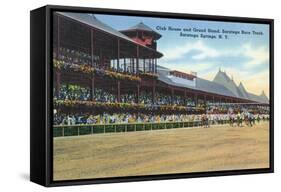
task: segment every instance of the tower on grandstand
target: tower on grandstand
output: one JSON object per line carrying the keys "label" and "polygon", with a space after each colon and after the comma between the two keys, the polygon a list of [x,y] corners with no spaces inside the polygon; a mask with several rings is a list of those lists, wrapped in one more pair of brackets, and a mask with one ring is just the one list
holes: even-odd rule
{"label": "tower on grandstand", "polygon": [[121,30],[120,32],[127,36],[131,38],[135,41],[143,45],[151,48],[155,50],[157,49],[157,43],[156,41],[161,38],[161,35],[142,22],[140,22],[140,23],[125,30]]}

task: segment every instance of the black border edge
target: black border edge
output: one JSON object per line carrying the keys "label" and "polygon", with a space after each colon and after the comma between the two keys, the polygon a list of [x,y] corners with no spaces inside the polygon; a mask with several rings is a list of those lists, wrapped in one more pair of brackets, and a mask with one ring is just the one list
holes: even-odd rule
{"label": "black border edge", "polygon": [[270,73],[269,77],[270,87],[270,139],[269,137],[270,141],[270,172],[273,173],[274,173],[274,20],[270,20],[269,22],[270,28],[270,57],[269,55],[270,63]]}
{"label": "black border edge", "polygon": [[132,16],[153,17],[164,18],[174,18],[181,19],[183,18],[193,20],[210,20],[226,22],[233,22],[250,23],[265,24],[269,24],[274,19],[266,18],[244,17],[232,16],[210,15],[195,14],[181,13],[166,12],[150,11],[135,10],[121,9],[99,8],[87,7],[67,6],[57,5],[46,5],[49,9],[56,10],[66,11],[77,12],[93,12],[105,14],[119,15]]}
{"label": "black border edge", "polygon": [[151,181],[166,180],[179,179],[198,178],[209,177],[230,176],[236,176],[243,175],[258,174],[273,173],[273,171],[269,168],[264,168],[260,169],[248,169],[242,170],[220,171],[206,172],[190,173],[168,174],[163,175],[159,175],[137,176],[130,176],[122,177],[110,178],[90,179],[72,180],[54,181],[50,183],[49,187],[55,187],[66,186],[79,185],[100,184],[115,183],[134,182]]}
{"label": "black border edge", "polygon": [[45,117],[46,111],[44,106],[46,93],[45,88],[45,84],[46,80],[45,75],[45,65],[44,65],[46,56],[45,54],[47,50],[45,46],[46,38],[45,8],[46,7],[42,7],[37,9],[30,12],[30,179],[31,181],[41,185],[46,185],[47,172],[45,171],[48,169],[47,164],[46,158],[48,154],[46,152],[46,146],[45,142],[47,139],[45,131],[46,130],[45,121]]}
{"label": "black border edge", "polygon": [[52,15],[53,15],[49,7],[50,6],[46,6],[46,56],[45,60],[46,74],[46,104],[45,102],[46,108],[46,160],[46,186],[50,186],[51,183],[53,179],[53,147],[53,131],[52,127],[53,111],[53,106],[52,102],[53,92],[52,88],[53,86],[53,80],[52,65],[53,67],[52,58],[53,47],[52,44]]}
{"label": "black border edge", "polygon": [[[55,186],[63,186],[89,184],[97,184],[119,182],[150,181],[151,180],[176,179],[191,178],[217,176],[244,175],[248,174],[269,173],[274,173],[274,109],[273,105],[274,101],[274,80],[273,76],[274,70],[274,20],[272,19],[238,17],[222,16],[189,14],[179,13],[157,12],[112,9],[81,7],[65,6],[47,5],[41,8],[45,9],[46,17],[45,33],[46,40],[45,49],[46,47],[44,60],[46,73],[45,84],[47,93],[45,93],[45,99],[43,103],[47,104],[45,110],[46,124],[43,126],[46,127],[45,138],[46,139],[43,147],[46,152],[43,167],[45,167],[45,177],[41,178],[46,182],[37,182],[32,179],[30,180],[42,185],[54,187]],[[270,126],[270,151],[269,149],[270,157],[270,168],[235,170],[220,171],[206,172],[188,173],[141,176],[133,176],[109,178],[89,179],[73,180],[53,181],[52,173],[53,171],[52,157],[53,153],[51,136],[52,136],[51,122],[52,112],[52,99],[51,101],[52,91],[52,70],[50,66],[51,62],[51,56],[50,51],[52,48],[52,11],[92,12],[103,14],[121,15],[134,16],[154,17],[167,18],[177,18],[199,20],[207,20],[229,22],[268,24],[270,27],[270,113],[271,117]],[[31,113],[31,124],[38,112],[38,111]],[[31,45],[34,44],[31,37]],[[32,99],[32,87],[31,89],[31,101]],[[34,156],[31,149],[31,157]],[[33,52],[31,48],[31,58]],[[36,83],[42,85],[40,81]],[[31,63],[31,69],[33,66],[31,61]],[[33,130],[31,125],[31,133]],[[33,86],[31,81],[31,87]],[[32,107],[32,102],[31,103],[31,109]],[[35,137],[31,137],[31,139]]]}

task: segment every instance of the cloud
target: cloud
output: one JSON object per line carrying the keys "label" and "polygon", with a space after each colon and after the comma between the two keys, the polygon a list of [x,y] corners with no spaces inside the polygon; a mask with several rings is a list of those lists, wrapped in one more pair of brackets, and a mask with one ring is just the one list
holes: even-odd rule
{"label": "cloud", "polygon": [[216,48],[208,46],[203,42],[199,40],[193,43],[188,42],[182,45],[180,45],[163,50],[164,56],[160,61],[167,62],[173,62],[177,60],[181,60],[181,62],[189,61],[193,61],[195,64],[197,61],[204,62],[217,62],[217,64],[221,63],[224,65],[222,62],[229,63],[224,61],[228,58],[230,58],[236,62],[240,62],[235,65],[243,67],[246,69],[250,69],[257,66],[265,63],[269,63],[269,50],[264,46],[260,46],[258,47],[254,46],[250,43],[245,43],[238,47],[225,48],[221,49]]}
{"label": "cloud", "polygon": [[199,51],[201,52],[198,55],[194,55],[192,58],[196,60],[200,60],[210,57],[218,57],[220,56],[220,52],[215,49],[209,47],[204,44],[200,41],[196,44],[195,43],[195,48]]}
{"label": "cloud", "polygon": [[269,63],[269,50],[264,46],[258,47],[254,47],[250,44],[244,44],[242,48],[243,52],[244,55],[250,58],[250,61],[245,63],[245,67],[248,68],[254,67],[258,65],[264,64],[265,63]]}
{"label": "cloud", "polygon": [[217,57],[221,54],[215,49],[211,48],[207,46],[201,41],[196,41],[195,43],[191,43],[189,42],[182,45],[167,49],[161,51],[164,53],[164,57],[163,60],[167,61],[180,59],[184,58],[186,54],[193,52],[191,51],[196,51],[198,54],[193,55],[191,58],[197,60],[204,59],[208,57]]}

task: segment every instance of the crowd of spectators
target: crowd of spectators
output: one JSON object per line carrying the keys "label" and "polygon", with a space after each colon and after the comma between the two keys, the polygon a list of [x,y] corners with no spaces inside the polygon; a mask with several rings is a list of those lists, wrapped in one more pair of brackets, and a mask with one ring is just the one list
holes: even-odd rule
{"label": "crowd of spectators", "polygon": [[121,94],[120,95],[120,102],[123,103],[137,103],[137,95],[134,93],[123,93]]}
{"label": "crowd of spectators", "polygon": [[[74,85],[61,85],[60,88],[59,95],[54,94],[54,99],[65,100],[75,100],[86,101],[91,99],[90,90],[86,88]],[[54,92],[55,94],[55,91]]]}
{"label": "crowd of spectators", "polygon": [[201,116],[197,115],[175,115],[177,114],[171,115],[163,115],[143,114],[139,114],[121,113],[123,114],[115,113],[111,114],[107,113],[103,113],[103,114],[94,115],[90,114],[79,114],[59,115],[55,114],[54,119],[54,124],[58,125],[59,124],[65,125],[84,124],[99,124],[120,123],[138,123],[155,122],[153,123],[160,122],[170,122],[191,121],[199,121]]}
{"label": "crowd of spectators", "polygon": [[244,113],[240,113],[234,114],[236,113],[220,114],[188,114],[190,115],[184,114],[163,115],[147,114],[142,114],[120,113],[115,113],[111,114],[107,113],[99,114],[95,115],[87,113],[88,114],[60,114],[54,113],[54,125],[64,125],[87,124],[103,124],[124,123],[150,123],[173,122],[184,122],[201,121],[204,115],[210,122],[215,124],[219,124],[219,122],[224,121],[228,121],[231,119],[237,120],[238,118],[244,120],[247,115],[251,114],[253,118],[258,121],[263,120],[269,120],[269,114],[253,114],[246,112],[242,112]]}
{"label": "crowd of spectators", "polygon": [[68,48],[60,47],[59,49],[59,53],[60,53],[57,58],[57,52],[56,51],[55,49],[53,53],[53,58],[56,58],[56,59],[61,61],[65,64],[67,65],[84,64],[90,65],[92,60],[91,59],[91,55],[81,51],[69,49]]}
{"label": "crowd of spectators", "polygon": [[[241,104],[238,105],[229,103],[230,104],[222,103],[208,103],[206,106],[206,114],[180,114],[166,115],[142,114],[120,113],[89,114],[78,113],[74,114],[58,114],[55,109],[54,116],[54,125],[95,124],[125,123],[140,123],[175,122],[199,121],[203,118],[215,123],[224,120],[231,120],[235,121],[238,119],[242,120],[250,117],[257,120],[268,119],[269,117],[269,107],[267,106],[252,105],[246,104],[245,105]],[[139,98],[139,102],[148,105],[146,106],[161,105],[172,105],[191,106],[195,106],[195,102],[189,98],[185,100],[180,96],[175,96],[173,102],[171,96],[163,93],[156,92],[155,102],[153,105],[152,92],[146,91],[141,91]],[[54,95],[54,99],[67,100],[75,100],[86,101],[91,99],[90,89],[74,85],[61,85],[60,89],[60,93],[58,96]],[[96,88],[94,92],[94,100],[100,102],[117,102],[117,98],[116,95],[104,90],[100,88]],[[128,92],[120,95],[120,102],[125,103],[136,103],[137,99],[137,94]]]}
{"label": "crowd of spectators", "polygon": [[[175,95],[173,99],[171,95],[165,94],[160,92],[156,92],[155,96],[155,100],[153,104],[152,93],[153,92],[144,90],[140,92],[139,99],[139,103],[150,106],[173,105],[191,107],[195,107],[195,101],[190,98],[186,99],[182,99],[184,97]],[[240,104],[238,105],[234,103],[210,103],[205,104],[197,103],[197,107],[201,107],[206,108],[208,113],[234,113],[250,111],[252,114],[263,112],[261,113],[266,113],[270,110],[268,106],[261,106],[253,105],[245,104],[247,105]],[[91,93],[90,89],[83,87],[75,85],[64,85],[63,83],[60,87],[59,95],[54,94],[54,100],[71,100],[88,101],[92,100]],[[94,91],[93,99],[98,102],[113,103],[118,101],[117,95],[104,89],[100,88],[96,88]],[[130,92],[120,93],[120,103],[130,103],[134,104],[137,103],[137,97],[136,93]]]}
{"label": "crowd of spectators", "polygon": [[152,105],[153,103],[153,96],[152,91],[144,91],[146,90],[142,91],[141,92],[139,96],[139,103],[145,104],[148,105]]}
{"label": "crowd of spectators", "polygon": [[114,103],[112,102],[117,102],[117,98],[116,95],[102,89],[96,88],[94,94],[94,101],[101,102],[109,102]]}
{"label": "crowd of spectators", "polygon": [[[88,53],[76,50],[70,49],[64,47],[60,47],[59,50],[59,54],[57,58],[57,52],[55,49],[53,53],[53,58],[63,63],[62,67],[65,69],[74,68],[78,68],[80,64],[81,65],[86,65],[96,67],[97,69],[104,70],[109,70],[122,73],[132,73],[132,68],[128,64],[126,68],[125,70],[124,68],[124,63],[123,64],[121,63],[125,61],[122,59],[119,64],[123,66],[123,67],[119,67],[119,69],[117,69],[117,64],[113,64],[117,62],[116,60],[111,60],[105,61],[105,59],[101,59],[99,55],[93,55],[93,57]],[[104,65],[103,62],[107,62],[107,65]],[[136,70],[135,68],[134,73]]]}
{"label": "crowd of spectators", "polygon": [[[148,106],[158,105],[173,105],[184,106],[195,107],[195,102],[191,98],[185,99],[181,96],[175,95],[172,99],[172,95],[162,93],[157,91],[155,95],[155,100],[153,104],[153,98],[152,91],[147,91],[145,90],[140,92],[139,99],[139,103],[144,104]],[[91,92],[89,88],[87,88],[75,85],[64,85],[64,84],[60,86],[59,96],[57,96],[54,89],[54,99],[63,100],[74,100],[87,101],[91,100]],[[117,96],[118,95],[101,88],[95,88],[93,97],[94,101],[103,102],[117,102]],[[125,93],[120,93],[120,103],[137,103],[137,97],[136,93],[130,92]]]}

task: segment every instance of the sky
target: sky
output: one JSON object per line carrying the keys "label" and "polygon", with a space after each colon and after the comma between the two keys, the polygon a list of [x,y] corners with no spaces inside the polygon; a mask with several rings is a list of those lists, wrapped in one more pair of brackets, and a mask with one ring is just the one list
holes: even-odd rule
{"label": "sky", "polygon": [[[242,82],[247,91],[259,95],[263,90],[268,97],[269,94],[269,25],[263,24],[240,23],[234,22],[202,21],[198,20],[176,19],[161,18],[106,15],[94,15],[101,21],[117,30],[123,30],[142,22],[163,36],[157,42],[157,50],[165,55],[158,60],[158,64],[171,69],[178,70],[189,73],[196,72],[198,76],[212,81],[219,69],[226,72],[234,80],[237,85]],[[219,33],[209,32],[209,28],[213,31],[219,31]],[[185,36],[181,36],[180,33],[185,34]],[[218,39],[219,35],[223,38]],[[244,33],[242,34],[242,31],[250,33]],[[204,30],[205,28],[206,32],[199,30]]]}

